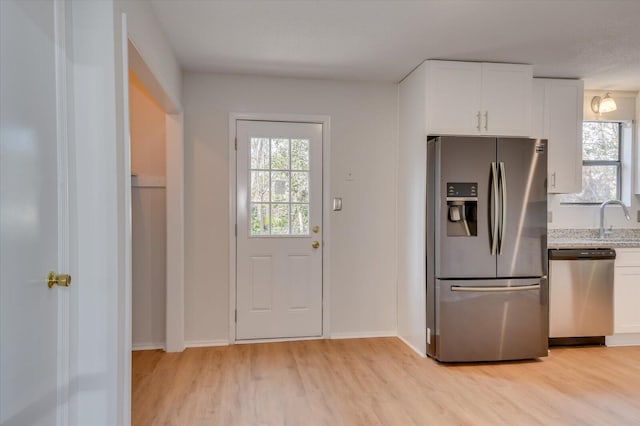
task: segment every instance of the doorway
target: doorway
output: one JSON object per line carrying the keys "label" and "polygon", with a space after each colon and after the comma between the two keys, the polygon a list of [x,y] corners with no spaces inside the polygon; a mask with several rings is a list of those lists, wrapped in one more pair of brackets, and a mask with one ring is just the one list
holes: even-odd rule
{"label": "doorway", "polygon": [[[135,213],[132,203],[137,198],[135,192],[145,192],[155,195],[138,201],[143,202],[152,202],[151,210],[147,211],[146,222],[155,232],[155,239],[143,243],[157,254],[151,259],[145,259],[148,279],[157,280],[142,293],[152,298],[153,308],[147,303],[146,311],[138,311],[136,315],[142,314],[146,325],[142,324],[151,338],[139,339],[141,335],[129,336],[128,350],[135,344],[135,349],[162,348],[168,352],[181,352],[184,348],[184,171],[183,115],[180,103],[169,96],[132,42],[127,39],[123,51],[123,78],[125,82],[124,93],[126,109],[123,119],[126,123],[123,173],[125,197],[124,215],[126,251],[125,277],[130,294],[135,298],[138,289],[134,289],[131,281],[134,275],[145,270],[134,271],[131,263],[134,240],[132,233],[131,213]],[[142,83],[143,111],[142,125],[143,129],[138,136],[152,139],[157,142],[143,141],[139,153],[136,146],[132,146],[130,139],[136,131],[130,124],[131,115],[129,109],[130,85],[138,83],[130,80],[131,72]],[[144,167],[137,170],[136,158],[131,159],[131,154],[142,157]],[[135,334],[142,318],[136,318],[136,325],[130,320],[130,330]],[[163,249],[152,244],[156,241],[164,243],[164,258],[158,255]],[[149,273],[149,265],[154,265],[154,274]],[[153,109],[154,118],[145,117]],[[138,307],[128,310],[130,316]],[[150,123],[151,129],[145,129],[145,125]],[[138,301],[144,300],[138,294]],[[131,181],[131,173],[136,175]],[[161,113],[164,117],[164,122],[160,117]],[[164,201],[162,194],[164,186]]]}
{"label": "doorway", "polygon": [[310,338],[322,336],[323,330],[323,123],[311,123],[247,120],[236,120],[236,127],[236,232],[237,254],[236,261],[235,340]]}
{"label": "doorway", "polygon": [[129,102],[131,146],[131,210],[132,232],[132,350],[165,349],[166,305],[166,128],[165,112],[135,73],[129,70]]}

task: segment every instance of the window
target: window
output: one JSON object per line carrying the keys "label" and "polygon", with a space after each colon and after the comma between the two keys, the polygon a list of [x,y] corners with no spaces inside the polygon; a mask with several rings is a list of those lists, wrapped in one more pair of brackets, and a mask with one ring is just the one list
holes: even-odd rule
{"label": "window", "polygon": [[261,138],[250,138],[250,236],[289,235],[297,236],[309,234],[309,176],[310,172],[309,161],[310,147],[308,139]]}
{"label": "window", "polygon": [[621,193],[621,134],[622,124],[618,122],[583,122],[583,153],[582,192],[573,194],[566,194],[561,197],[561,202],[567,204],[599,204],[609,199],[620,199]]}

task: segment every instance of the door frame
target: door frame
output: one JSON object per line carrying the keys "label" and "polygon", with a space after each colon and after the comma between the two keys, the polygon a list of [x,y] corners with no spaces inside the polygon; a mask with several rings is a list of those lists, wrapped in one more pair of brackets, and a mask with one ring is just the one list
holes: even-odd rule
{"label": "door frame", "polygon": [[[129,94],[128,71],[132,70],[162,108],[165,114],[166,192],[166,284],[165,338],[163,347],[153,347],[153,349],[163,349],[167,352],[181,352],[185,349],[184,332],[184,137],[184,129],[182,107],[177,100],[172,99],[159,81],[126,27],[123,31],[123,72],[125,107],[126,135],[129,136]],[[126,234],[127,248],[127,294],[131,300],[132,284],[132,229],[131,218],[127,216]],[[130,141],[127,137],[125,146],[126,164],[125,176],[127,204],[125,208],[126,212],[131,212]],[[132,327],[132,317],[131,306],[127,306],[129,321],[128,329]]]}
{"label": "door frame", "polygon": [[[237,174],[236,125],[238,120],[322,124],[322,227],[323,233],[322,250],[322,339],[330,338],[330,256],[331,248],[329,236],[330,232],[330,159],[330,116],[323,115],[290,114],[274,113],[241,113],[231,112],[229,116],[228,162],[229,166],[229,221],[228,225],[229,233],[229,308],[228,312],[229,332],[228,340],[230,344],[236,343],[236,320],[235,315],[236,303],[237,269],[237,237],[235,233],[235,229],[237,218],[236,198],[237,194]],[[305,340],[305,338],[286,338],[284,339],[257,339],[247,343],[271,342],[297,340]]]}

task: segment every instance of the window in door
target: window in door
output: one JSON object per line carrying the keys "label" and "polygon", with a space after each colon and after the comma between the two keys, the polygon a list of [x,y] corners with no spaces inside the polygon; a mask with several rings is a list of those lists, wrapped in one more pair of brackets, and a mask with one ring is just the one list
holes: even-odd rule
{"label": "window in door", "polygon": [[621,175],[622,167],[621,154],[622,150],[621,137],[622,123],[616,122],[587,121],[583,123],[583,155],[582,192],[562,195],[561,202],[565,204],[599,204],[610,199],[621,199]]}
{"label": "window in door", "polygon": [[309,181],[310,177],[309,156],[310,145],[308,139],[262,138],[253,137],[250,140],[250,165],[249,169],[250,195],[250,210],[249,233],[251,237],[274,236],[309,236]]}

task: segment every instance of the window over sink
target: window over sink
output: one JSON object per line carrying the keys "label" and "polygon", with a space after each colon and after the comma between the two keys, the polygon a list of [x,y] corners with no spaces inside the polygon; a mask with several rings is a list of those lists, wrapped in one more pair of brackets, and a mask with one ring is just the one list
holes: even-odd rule
{"label": "window over sink", "polygon": [[582,179],[582,189],[581,193],[566,194],[562,195],[560,200],[562,204],[580,204],[587,205],[600,204],[608,199],[621,199],[622,173],[622,129],[623,123],[619,122],[593,121],[584,121],[583,126],[583,156]]}

